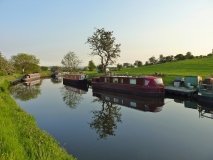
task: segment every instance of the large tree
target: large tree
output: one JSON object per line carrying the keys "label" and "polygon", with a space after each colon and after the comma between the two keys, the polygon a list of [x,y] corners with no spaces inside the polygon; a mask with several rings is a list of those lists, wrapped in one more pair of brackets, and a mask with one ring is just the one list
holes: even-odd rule
{"label": "large tree", "polygon": [[92,49],[92,52],[89,54],[92,56],[98,55],[99,56],[101,61],[101,65],[103,66],[103,70],[106,75],[106,69],[108,65],[112,65],[116,63],[117,58],[120,57],[120,51],[121,53],[120,46],[122,44],[115,44],[115,37],[111,37],[113,36],[113,32],[111,31],[105,31],[103,27],[102,29],[96,29],[96,31],[92,36],[88,38],[86,44],[87,42],[90,46],[90,49]]}
{"label": "large tree", "polygon": [[62,60],[61,63],[64,67],[64,69],[70,73],[72,72],[76,72],[77,68],[83,61],[78,58],[75,53],[70,51],[70,52],[67,53]]}
{"label": "large tree", "polygon": [[14,73],[14,68],[12,64],[4,57],[3,56],[1,52],[0,53],[0,76],[9,75]]}
{"label": "large tree", "polygon": [[11,61],[17,71],[21,71],[24,75],[25,72],[39,72],[40,70],[39,64],[38,66],[40,60],[35,57],[34,55],[23,53],[18,53],[18,54],[11,57]]}

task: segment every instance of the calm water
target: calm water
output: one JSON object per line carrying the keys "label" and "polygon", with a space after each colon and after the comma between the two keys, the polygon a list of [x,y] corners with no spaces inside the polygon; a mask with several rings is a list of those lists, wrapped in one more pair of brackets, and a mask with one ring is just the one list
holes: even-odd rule
{"label": "calm water", "polygon": [[198,160],[213,160],[213,123],[212,114],[208,113],[212,110],[199,105],[195,102],[189,100],[177,98],[151,99],[140,97],[121,95],[112,92],[94,91],[90,88],[86,91],[80,91],[71,87],[65,86],[61,82],[56,82],[50,79],[44,79],[41,83],[27,87],[22,84],[17,85],[12,89],[11,93],[18,103],[27,113],[32,114],[35,118],[39,127],[43,130],[45,130],[50,134],[71,154],[80,160],[123,160],[162,159],[187,160],[191,159]]}

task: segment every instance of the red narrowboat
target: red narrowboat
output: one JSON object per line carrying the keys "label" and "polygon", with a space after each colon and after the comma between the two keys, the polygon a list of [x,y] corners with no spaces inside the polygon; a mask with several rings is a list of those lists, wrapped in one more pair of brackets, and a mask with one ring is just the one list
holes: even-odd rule
{"label": "red narrowboat", "polygon": [[22,79],[22,81],[31,81],[37,79],[41,78],[40,77],[40,73],[35,73],[33,74],[25,74]]}
{"label": "red narrowboat", "polygon": [[92,82],[92,88],[96,89],[100,89],[118,92],[130,94],[146,96],[164,96],[165,93],[164,86],[162,78],[153,76],[101,76],[99,77],[93,78],[91,84]]}

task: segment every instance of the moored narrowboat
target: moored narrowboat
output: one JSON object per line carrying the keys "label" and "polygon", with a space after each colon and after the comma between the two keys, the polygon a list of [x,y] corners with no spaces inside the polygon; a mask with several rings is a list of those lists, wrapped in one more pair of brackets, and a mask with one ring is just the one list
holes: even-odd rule
{"label": "moored narrowboat", "polygon": [[65,74],[63,78],[63,84],[66,85],[83,86],[87,86],[88,82],[87,77],[87,75],[83,74]]}
{"label": "moored narrowboat", "polygon": [[146,96],[164,96],[165,92],[164,88],[164,84],[162,78],[153,76],[101,76],[92,79],[92,88],[96,89],[100,89],[118,92],[130,94]]}
{"label": "moored narrowboat", "polygon": [[61,77],[62,75],[62,73],[58,71],[56,71],[50,76],[53,78]]}
{"label": "moored narrowboat", "polygon": [[207,78],[199,85],[198,94],[198,101],[206,103],[213,104],[213,86],[211,78],[209,81],[209,78]]}
{"label": "moored narrowboat", "polygon": [[25,81],[30,81],[35,80],[40,78],[40,73],[35,73],[31,74],[25,74],[22,79],[22,81],[27,82]]}

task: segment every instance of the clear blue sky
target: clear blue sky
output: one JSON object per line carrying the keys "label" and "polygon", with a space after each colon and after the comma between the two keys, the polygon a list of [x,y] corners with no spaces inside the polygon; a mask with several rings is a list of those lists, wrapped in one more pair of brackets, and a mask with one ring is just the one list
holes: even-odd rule
{"label": "clear blue sky", "polygon": [[40,61],[40,65],[60,65],[62,59],[65,54],[70,51],[74,51],[79,58],[83,60],[83,65],[87,65],[89,60],[93,60],[95,64],[99,64],[99,58],[87,56],[91,51],[88,44],[85,43],[88,37],[92,35],[96,28],[104,28],[108,31],[113,31],[116,42],[121,44],[121,56],[117,62],[122,63],[128,62],[133,64],[135,60],[140,60],[144,62],[152,56],[159,57],[160,54],[166,55],[175,55],[180,53],[184,54],[188,51],[191,51],[193,55],[206,55],[212,52],[213,46],[213,0],[106,0],[60,0],[0,0],[0,50],[5,57],[9,60],[11,56],[21,52],[35,55]]}

